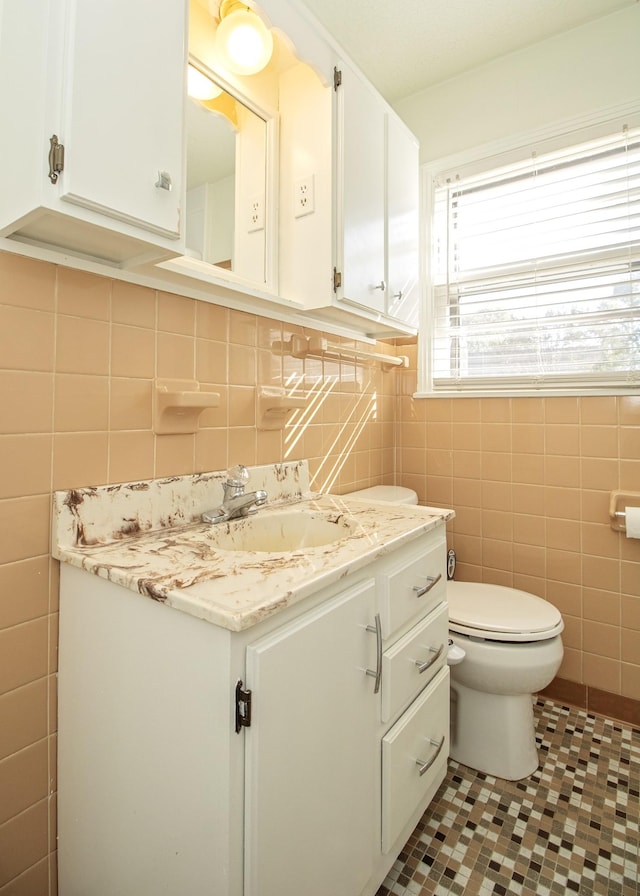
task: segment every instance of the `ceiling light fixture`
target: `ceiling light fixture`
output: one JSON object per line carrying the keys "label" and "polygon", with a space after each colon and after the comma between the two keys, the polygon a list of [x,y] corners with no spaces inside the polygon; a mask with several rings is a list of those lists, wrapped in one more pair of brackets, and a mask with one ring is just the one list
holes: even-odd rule
{"label": "ceiling light fixture", "polygon": [[238,0],[222,0],[220,7],[220,23],[217,29],[215,41],[215,48],[225,68],[237,75],[251,75],[262,71],[270,61],[273,50],[273,36],[258,15]]}

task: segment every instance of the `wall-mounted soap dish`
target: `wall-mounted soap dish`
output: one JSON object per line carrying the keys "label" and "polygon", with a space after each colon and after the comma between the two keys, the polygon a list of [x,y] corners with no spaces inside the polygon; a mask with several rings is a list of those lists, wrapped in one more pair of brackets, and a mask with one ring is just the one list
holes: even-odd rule
{"label": "wall-mounted soap dish", "polygon": [[305,396],[288,394],[284,388],[278,387],[259,387],[256,395],[258,429],[263,430],[273,430],[283,428],[289,415],[295,410],[305,408],[308,400]]}
{"label": "wall-mounted soap dish", "polygon": [[214,408],[220,406],[220,394],[216,392],[200,391],[200,385],[197,381],[189,380],[157,379],[155,390],[154,427],[155,434],[178,434],[193,433],[198,430],[198,418],[203,411],[209,408]]}

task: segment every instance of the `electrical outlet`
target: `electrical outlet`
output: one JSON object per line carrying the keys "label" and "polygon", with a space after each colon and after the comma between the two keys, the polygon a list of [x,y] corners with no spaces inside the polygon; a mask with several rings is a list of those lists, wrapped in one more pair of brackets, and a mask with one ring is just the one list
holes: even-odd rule
{"label": "electrical outlet", "polygon": [[251,233],[265,229],[264,228],[264,202],[262,196],[254,196],[249,201],[247,232]]}
{"label": "electrical outlet", "polygon": [[294,183],[294,217],[298,218],[313,213],[315,209],[314,184],[314,176],[310,175]]}

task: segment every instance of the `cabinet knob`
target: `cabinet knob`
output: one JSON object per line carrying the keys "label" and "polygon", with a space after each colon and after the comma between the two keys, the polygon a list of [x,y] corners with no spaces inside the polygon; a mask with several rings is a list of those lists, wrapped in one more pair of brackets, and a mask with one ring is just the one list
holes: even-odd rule
{"label": "cabinet knob", "polygon": [[399,301],[402,299],[403,295],[403,293],[401,289],[398,293],[393,294],[393,298]]}
{"label": "cabinet knob", "polygon": [[172,191],[172,180],[171,176],[168,172],[164,171],[158,171],[158,179],[155,184],[156,188],[161,189],[168,191]]}
{"label": "cabinet knob", "polygon": [[374,290],[378,290],[385,291],[386,289],[386,283],[383,278],[383,280],[381,280],[379,284],[373,287]]}

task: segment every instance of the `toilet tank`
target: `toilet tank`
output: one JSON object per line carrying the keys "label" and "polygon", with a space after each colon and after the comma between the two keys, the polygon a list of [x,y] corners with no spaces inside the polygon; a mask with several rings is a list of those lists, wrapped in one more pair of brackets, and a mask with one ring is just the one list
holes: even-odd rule
{"label": "toilet tank", "polygon": [[376,502],[398,504],[407,504],[418,505],[418,499],[417,493],[411,489],[403,487],[386,485],[381,485],[350,492],[341,496],[346,498],[350,497],[355,499]]}

